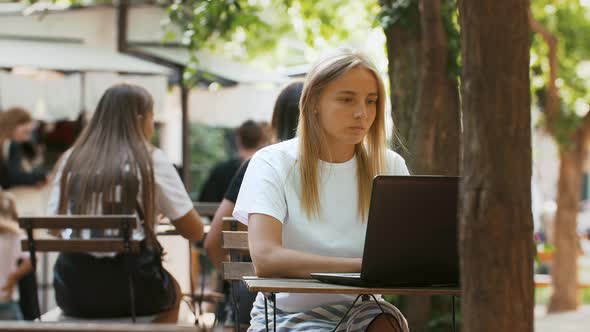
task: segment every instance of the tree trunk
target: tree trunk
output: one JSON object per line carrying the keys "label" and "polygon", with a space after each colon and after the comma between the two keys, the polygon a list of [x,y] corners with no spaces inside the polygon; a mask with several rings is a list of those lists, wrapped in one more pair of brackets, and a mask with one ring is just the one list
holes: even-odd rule
{"label": "tree trunk", "polygon": [[560,170],[558,184],[557,211],[555,218],[555,251],[552,269],[552,281],[553,291],[548,308],[548,312],[558,312],[572,310],[576,310],[578,305],[577,287],[578,275],[577,259],[579,240],[577,236],[577,217],[581,195],[581,190],[585,149],[575,149],[560,152]]}
{"label": "tree trunk", "polygon": [[390,83],[391,97],[391,109],[394,126],[394,141],[396,132],[406,149],[396,149],[407,162],[412,172],[412,156],[408,151],[412,151],[409,145],[412,131],[414,127],[414,118],[416,110],[417,101],[419,97],[419,84],[421,64],[420,56],[421,52],[420,32],[418,27],[405,28],[398,26],[391,26],[384,30],[386,37],[386,43],[388,55],[388,70]]}
{"label": "tree trunk", "polygon": [[527,14],[529,2],[525,0],[460,0],[459,5],[462,40],[462,90],[464,134],[460,213],[460,241],[462,288],[463,330],[480,332],[493,331],[505,331],[532,332],[534,299],[533,286],[533,254],[531,200],[531,131],[529,81],[529,33]]}
{"label": "tree trunk", "polygon": [[447,69],[448,57],[448,51],[447,38],[443,26],[440,0],[420,0],[421,31],[423,32],[422,42],[421,95],[418,101],[415,124],[411,142],[414,172],[418,174],[459,175],[460,151],[460,139],[461,135],[458,85],[456,79],[451,79]]}
{"label": "tree trunk", "polygon": [[128,23],[129,0],[120,0],[117,6],[117,52],[127,52]]}
{"label": "tree trunk", "polygon": [[[560,146],[560,170],[558,184],[557,209],[554,226],[554,234],[556,250],[552,270],[552,281],[553,291],[548,308],[548,312],[559,312],[577,309],[577,286],[578,280],[577,255],[579,241],[577,237],[577,217],[581,195],[581,188],[583,173],[583,167],[587,154],[588,137],[590,133],[590,114],[587,114],[582,120],[581,124],[569,138],[570,146]],[[529,11],[529,23],[532,31],[539,34],[544,40],[548,46],[549,76],[546,91],[546,101],[544,106],[545,126],[554,139],[558,138],[558,124],[560,120],[559,107],[559,93],[556,83],[558,76],[558,42],[556,36],[534,19]]]}

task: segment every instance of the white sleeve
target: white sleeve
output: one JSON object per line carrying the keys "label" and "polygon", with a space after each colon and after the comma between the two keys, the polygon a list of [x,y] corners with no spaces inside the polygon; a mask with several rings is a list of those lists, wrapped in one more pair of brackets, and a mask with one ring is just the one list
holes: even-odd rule
{"label": "white sleeve", "polygon": [[52,215],[57,215],[58,213],[60,194],[60,183],[64,167],[66,162],[71,154],[71,150],[69,150],[64,153],[59,162],[59,164],[51,183],[51,188],[48,201],[47,210],[47,214],[51,216]]}
{"label": "white sleeve", "polygon": [[251,160],[246,171],[238,196],[233,213],[234,218],[247,225],[249,215],[255,213],[268,215],[278,220],[282,223],[285,219],[287,214],[287,207],[284,190],[284,183],[281,177],[273,166],[270,161],[266,159],[269,153],[257,153]]}
{"label": "white sleeve", "polygon": [[404,159],[398,154],[391,150],[387,150],[386,152],[387,168],[390,175],[410,175]]}
{"label": "white sleeve", "polygon": [[176,170],[170,161],[169,161],[161,150],[156,149],[153,153],[154,176],[155,182],[155,202],[157,212],[161,213],[172,221],[176,220],[186,215],[193,208],[193,204]]}
{"label": "white sleeve", "polygon": [[395,168],[398,175],[410,175],[405,161],[401,156],[396,154],[396,163]]}

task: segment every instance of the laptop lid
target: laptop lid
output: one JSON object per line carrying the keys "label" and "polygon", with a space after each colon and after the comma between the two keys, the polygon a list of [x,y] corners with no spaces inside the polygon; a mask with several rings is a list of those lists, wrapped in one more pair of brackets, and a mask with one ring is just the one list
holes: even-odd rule
{"label": "laptop lid", "polygon": [[458,227],[458,196],[459,178],[438,176],[376,176],[373,183],[362,265],[361,278],[366,285],[434,285],[459,284]]}

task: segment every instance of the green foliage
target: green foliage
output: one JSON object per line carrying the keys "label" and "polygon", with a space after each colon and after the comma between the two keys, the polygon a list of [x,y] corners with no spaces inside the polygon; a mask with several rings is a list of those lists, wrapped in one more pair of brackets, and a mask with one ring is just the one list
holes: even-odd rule
{"label": "green foliage", "polygon": [[568,108],[562,101],[561,106],[559,110],[559,115],[554,123],[554,127],[555,138],[561,149],[568,149],[573,147],[572,136],[578,128],[582,121],[582,117],[570,110]]}
{"label": "green foliage", "polygon": [[[377,17],[384,30],[397,26],[405,29],[420,30],[420,23],[419,0],[381,0],[381,10]],[[447,68],[449,77],[457,80],[460,76],[461,67],[460,62],[460,51],[461,53],[457,5],[455,0],[441,0],[441,14],[443,22],[443,28],[447,38],[448,56]]]}
{"label": "green foliage", "polygon": [[190,147],[190,163],[191,167],[190,172],[192,193],[199,193],[212,167],[219,162],[229,158],[229,154],[226,145],[226,132],[231,129],[220,128],[216,128],[201,124],[193,123],[190,127],[189,145]]}
{"label": "green foliage", "polygon": [[260,9],[258,6],[252,5],[247,1],[233,0],[220,0],[212,1],[191,0],[187,1],[175,1],[166,9],[171,20],[177,24],[183,31],[183,35],[182,42],[191,48],[201,48],[206,45],[213,37],[220,39],[229,39],[238,28],[250,30],[268,30],[269,26],[264,23],[258,16]]}
{"label": "green foliage", "polygon": [[443,20],[443,26],[447,39],[448,56],[447,69],[449,77],[453,79],[459,79],[461,72],[461,47],[457,4],[456,0],[442,0],[441,5],[441,13]]}
{"label": "green foliage", "polygon": [[382,28],[387,29],[393,26],[399,26],[408,29],[419,29],[420,22],[419,21],[419,13],[418,0],[381,0],[381,11],[379,18]]}
{"label": "green foliage", "polygon": [[[581,118],[587,112],[590,99],[590,82],[588,77],[579,70],[579,65],[585,61],[590,61],[590,43],[586,42],[590,32],[590,8],[581,1],[577,0],[536,0],[531,3],[531,10],[536,20],[555,36],[558,42],[558,78],[556,82],[560,96],[560,111],[555,123],[557,141],[563,149],[570,147],[572,136],[579,126]],[[532,39],[531,52],[531,89],[534,103],[543,109],[545,101],[545,91],[549,77],[549,69],[548,48],[546,43],[539,34],[535,34]]]}

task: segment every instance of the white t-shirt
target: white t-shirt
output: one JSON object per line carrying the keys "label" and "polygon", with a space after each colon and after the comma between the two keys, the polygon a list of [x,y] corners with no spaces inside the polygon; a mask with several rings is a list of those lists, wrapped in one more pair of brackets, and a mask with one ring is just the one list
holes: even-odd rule
{"label": "white t-shirt", "polygon": [[[153,169],[155,182],[155,199],[156,213],[160,213],[172,221],[180,218],[187,214],[193,208],[193,204],[175,168],[162,151],[155,148],[152,152]],[[47,211],[49,215],[57,215],[58,213],[60,190],[60,180],[65,162],[69,157],[71,150],[68,150],[64,156],[52,184],[52,188],[49,199],[48,207]],[[139,225],[133,234],[133,239],[144,239],[143,229]],[[142,203],[142,196],[140,191],[137,200]]]}
{"label": "white t-shirt", "polygon": [[[282,223],[282,241],[284,247],[309,253],[327,256],[361,258],[363,253],[366,228],[366,218],[362,223],[357,208],[358,197],[357,182],[357,163],[356,156],[344,163],[331,163],[320,161],[320,184],[319,188],[320,206],[319,217],[315,217],[311,220],[307,217],[301,205],[301,190],[298,157],[299,139],[294,139],[269,146],[257,152],[251,160],[244,178],[233,213],[234,218],[247,225],[249,214],[256,213],[272,216]],[[295,294],[279,293],[277,297],[277,307],[284,311],[299,312],[325,304],[343,301],[353,301],[355,296],[345,295],[307,294]],[[386,175],[409,175],[404,159],[391,150],[386,150]]]}

